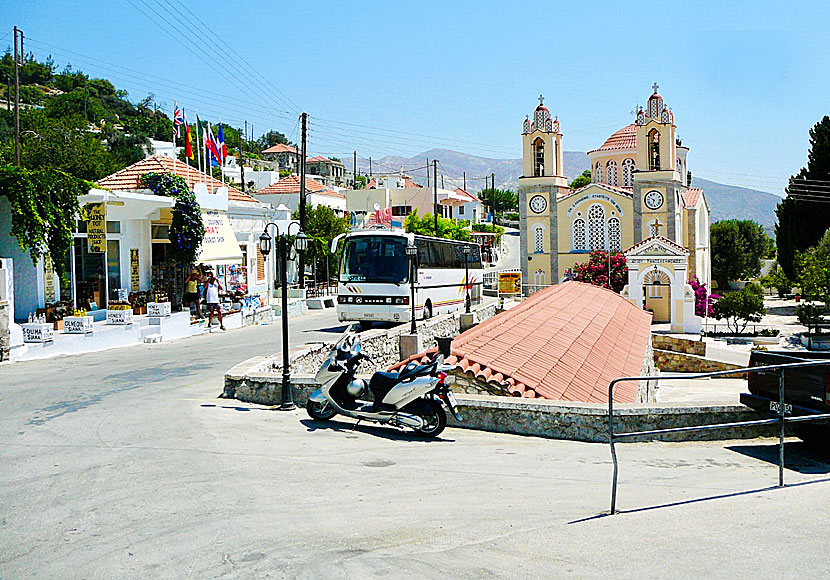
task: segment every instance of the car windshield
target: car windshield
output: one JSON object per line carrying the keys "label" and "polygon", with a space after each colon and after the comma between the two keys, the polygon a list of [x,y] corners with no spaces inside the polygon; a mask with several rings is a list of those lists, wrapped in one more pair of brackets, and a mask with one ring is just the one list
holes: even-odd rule
{"label": "car windshield", "polygon": [[408,280],[408,259],[406,255],[406,239],[398,237],[386,236],[360,236],[348,239],[345,245],[340,278],[341,282],[355,282],[359,281],[372,282],[402,283]]}

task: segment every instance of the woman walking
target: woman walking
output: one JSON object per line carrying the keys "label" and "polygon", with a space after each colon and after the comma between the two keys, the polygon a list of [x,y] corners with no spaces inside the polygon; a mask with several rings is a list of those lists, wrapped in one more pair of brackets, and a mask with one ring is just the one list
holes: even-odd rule
{"label": "woman walking", "polygon": [[214,271],[209,271],[205,287],[205,298],[208,310],[208,330],[212,325],[214,310],[217,314],[221,330],[225,331],[219,300],[219,291],[223,289],[221,284],[215,276]]}

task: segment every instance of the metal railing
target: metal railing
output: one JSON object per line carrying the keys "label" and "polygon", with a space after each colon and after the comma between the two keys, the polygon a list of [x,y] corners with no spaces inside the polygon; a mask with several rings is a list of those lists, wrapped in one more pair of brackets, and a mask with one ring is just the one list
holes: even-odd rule
{"label": "metal railing", "polygon": [[515,272],[520,272],[521,270],[517,268],[511,268],[509,269],[504,269],[493,271],[488,271],[484,272],[483,281],[485,289],[498,289],[498,276],[500,273]]}
{"label": "metal railing", "polygon": [[[627,377],[621,377],[610,381],[608,392],[608,419],[609,441],[613,465],[613,478],[611,500],[611,516],[616,512],[616,502],[618,478],[618,463],[615,445],[616,440],[640,436],[697,431],[702,431],[734,427],[740,427],[780,423],[779,442],[779,487],[784,487],[784,449],[785,423],[814,421],[830,418],[830,413],[819,413],[796,416],[786,416],[786,412],[791,412],[791,405],[785,404],[784,391],[785,370],[791,368],[830,365],[830,360],[820,361],[811,360],[803,362],[749,367],[724,371],[681,375],[662,375]],[[780,370],[779,387],[778,416],[775,418],[694,426],[615,433],[614,428],[614,416],[613,393],[616,384],[626,381],[671,380],[709,378],[719,376],[771,371]],[[801,408],[802,411],[811,412],[810,409]]]}

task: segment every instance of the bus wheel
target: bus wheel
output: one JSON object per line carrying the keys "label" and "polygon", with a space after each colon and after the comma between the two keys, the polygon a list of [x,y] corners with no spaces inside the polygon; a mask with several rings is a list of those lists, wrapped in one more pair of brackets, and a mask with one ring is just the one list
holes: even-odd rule
{"label": "bus wheel", "polygon": [[426,320],[431,318],[432,316],[432,306],[430,301],[426,301],[426,302],[423,309],[423,319]]}
{"label": "bus wheel", "polygon": [[359,325],[361,330],[367,330],[371,328],[373,324],[373,322],[372,321],[368,321],[362,320],[364,321],[359,321]]}

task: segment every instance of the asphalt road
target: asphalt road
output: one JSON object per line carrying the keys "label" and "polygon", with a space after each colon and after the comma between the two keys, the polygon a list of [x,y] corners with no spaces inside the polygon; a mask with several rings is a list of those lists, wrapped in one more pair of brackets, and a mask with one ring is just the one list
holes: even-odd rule
{"label": "asphalt road", "polygon": [[[279,343],[278,324],[181,341],[0,366],[0,578],[506,578],[827,577],[830,571],[826,534],[830,516],[828,460],[796,442],[788,443],[787,489],[769,489],[777,482],[776,449],[770,441],[679,444],[629,444],[620,446],[621,478],[618,506],[625,512],[608,518],[611,467],[607,446],[449,429],[439,441],[423,442],[390,429],[354,427],[352,422],[314,423],[301,410],[286,413],[219,399],[223,371],[246,357],[272,352]],[[323,312],[292,321],[292,340],[330,337],[340,327]]]}

